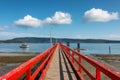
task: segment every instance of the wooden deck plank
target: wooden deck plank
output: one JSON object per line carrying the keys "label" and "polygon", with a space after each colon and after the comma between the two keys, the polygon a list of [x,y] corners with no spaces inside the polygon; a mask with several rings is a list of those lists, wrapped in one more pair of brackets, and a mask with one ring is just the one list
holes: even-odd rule
{"label": "wooden deck plank", "polygon": [[55,51],[55,52],[51,65],[50,63],[50,68],[48,70],[46,75],[45,80],[77,80],[75,75],[66,57],[64,53],[59,46]]}

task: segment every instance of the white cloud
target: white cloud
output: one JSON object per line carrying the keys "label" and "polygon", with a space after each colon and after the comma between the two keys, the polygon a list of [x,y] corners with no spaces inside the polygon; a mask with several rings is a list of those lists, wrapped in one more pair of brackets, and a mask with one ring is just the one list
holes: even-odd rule
{"label": "white cloud", "polygon": [[[120,40],[120,35],[116,34],[109,34],[107,35],[92,36],[83,36],[79,35],[65,36],[59,36],[60,39],[61,38],[66,38],[79,39],[102,39],[115,40]],[[9,32],[1,31],[0,33],[0,37],[3,37],[0,39],[10,39],[18,37],[49,37],[49,35],[44,36],[46,35],[41,35],[29,33],[19,33]],[[58,38],[58,36],[52,36],[57,38]]]}
{"label": "white cloud", "polygon": [[118,35],[112,34],[108,35],[108,38],[111,39],[116,40],[120,40],[120,35],[116,34]]}
{"label": "white cloud", "polygon": [[107,22],[113,20],[118,20],[119,19],[118,12],[113,12],[111,13],[107,11],[100,9],[93,8],[89,10],[84,13],[84,21],[89,22]]}
{"label": "white cloud", "polygon": [[101,39],[114,40],[120,40],[120,35],[116,34],[107,34],[109,35],[104,35],[92,36],[86,36],[76,35],[71,38],[78,39]]}
{"label": "white cloud", "polygon": [[2,31],[10,27],[6,26],[0,26],[0,31]]}
{"label": "white cloud", "polygon": [[4,28],[0,27],[0,31],[4,30]]}
{"label": "white cloud", "polygon": [[20,20],[15,21],[15,24],[18,26],[24,26],[27,27],[25,26],[30,27],[39,27],[43,25],[43,26],[46,25],[55,25],[66,24],[70,24],[72,22],[71,15],[68,13],[58,12],[57,11],[53,17],[48,17],[43,20],[38,19],[33,17],[30,15],[25,16],[23,19],[18,19]]}
{"label": "white cloud", "polygon": [[0,37],[8,39],[10,39],[18,37],[47,37],[49,36],[41,35],[34,34],[28,33],[18,33],[10,32],[6,32],[2,31],[1,33],[0,31]]}
{"label": "white cloud", "polygon": [[72,21],[71,16],[69,13],[57,12],[56,12],[54,16],[51,18],[49,17],[44,20],[44,23],[47,24],[71,24]]}
{"label": "white cloud", "polygon": [[38,19],[31,16],[32,15],[28,15],[26,16],[22,19],[17,20],[19,21],[15,21],[15,24],[19,26],[23,26],[32,27],[38,27],[42,25],[42,24],[41,20]]}

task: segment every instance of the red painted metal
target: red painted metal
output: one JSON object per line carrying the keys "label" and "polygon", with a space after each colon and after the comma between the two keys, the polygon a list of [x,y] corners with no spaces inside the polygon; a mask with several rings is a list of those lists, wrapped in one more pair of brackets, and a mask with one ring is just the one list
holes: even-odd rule
{"label": "red painted metal", "polygon": [[[89,57],[86,55],[76,51],[68,47],[63,45],[64,44],[60,44],[61,47],[69,61],[72,65],[72,66],[77,74],[80,80],[84,80],[83,76],[82,76],[81,72],[83,69],[85,73],[86,71],[86,73],[91,79],[92,80],[101,80],[101,73],[103,73],[107,76],[112,80],[120,80],[120,72],[113,69],[109,67],[104,64],[102,64],[102,63],[97,61],[90,57]],[[95,76],[84,67],[81,62],[82,58],[83,59],[89,63],[89,64],[93,65],[96,69],[96,76]],[[77,55],[78,57],[78,61],[77,58],[73,57],[73,55]]]}
{"label": "red painted metal", "polygon": [[[101,73],[103,73],[110,78],[112,79],[110,80],[120,80],[120,72],[117,71],[112,69],[105,65],[89,57],[88,56],[74,50],[68,47],[63,45],[64,44],[57,44],[52,47],[48,49],[39,55],[26,62],[18,67],[14,69],[6,74],[2,76],[0,76],[0,80],[18,80],[18,78],[22,76],[25,72],[26,76],[26,80],[34,80],[39,73],[40,75],[39,80],[44,80],[45,76],[46,73],[49,68],[50,64],[54,54],[54,52],[57,46],[60,45],[60,46],[64,52],[69,61],[78,77],[78,79],[83,80],[84,80],[84,77],[82,75],[82,71],[83,71],[89,76],[91,80],[101,80]],[[95,76],[85,68],[82,64],[82,59],[86,60],[89,64],[93,65],[96,69],[96,76]],[[32,74],[32,67],[36,65],[39,62],[41,62],[34,72]]]}
{"label": "red painted metal", "polygon": [[[0,76],[0,80],[18,80],[19,76],[20,78],[25,72],[26,76],[26,80],[34,80],[35,78],[39,73],[40,71],[41,73],[40,78],[38,79],[43,80],[44,80],[45,74],[49,67],[51,61],[53,57],[53,54],[55,50],[58,45],[57,43],[56,45],[55,45],[52,47],[48,49],[42,53],[35,57],[24,63],[18,67],[14,69],[6,74],[2,76]],[[41,62],[39,61],[43,61],[41,63],[36,70],[32,73],[32,67],[36,65],[36,63]]]}
{"label": "red painted metal", "polygon": [[[80,64],[82,63],[82,59],[79,55],[78,60]],[[78,69],[80,73],[82,73],[82,69],[80,65]]]}
{"label": "red painted metal", "polygon": [[98,69],[96,69],[96,78],[97,80],[101,80],[100,70]]}

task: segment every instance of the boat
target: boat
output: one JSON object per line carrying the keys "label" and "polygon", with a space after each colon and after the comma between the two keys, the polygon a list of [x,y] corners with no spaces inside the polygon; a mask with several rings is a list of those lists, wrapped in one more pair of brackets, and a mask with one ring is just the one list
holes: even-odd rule
{"label": "boat", "polygon": [[26,43],[25,43],[21,45],[20,48],[29,48],[29,45]]}

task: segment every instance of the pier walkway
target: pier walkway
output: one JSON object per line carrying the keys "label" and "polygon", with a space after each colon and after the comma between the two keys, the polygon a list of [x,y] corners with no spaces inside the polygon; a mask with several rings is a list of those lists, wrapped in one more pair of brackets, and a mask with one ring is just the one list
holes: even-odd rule
{"label": "pier walkway", "polygon": [[100,62],[82,53],[78,52],[73,49],[66,46],[60,43],[58,43],[56,44],[40,54],[24,63],[16,68],[7,73],[2,76],[0,76],[0,80],[120,80],[120,72],[115,70]]}
{"label": "pier walkway", "polygon": [[54,53],[54,56],[51,64],[49,70],[48,70],[46,75],[45,80],[77,80],[73,70],[71,66],[70,65],[70,64],[67,59],[63,51],[64,50],[60,50],[62,49],[58,46]]}

